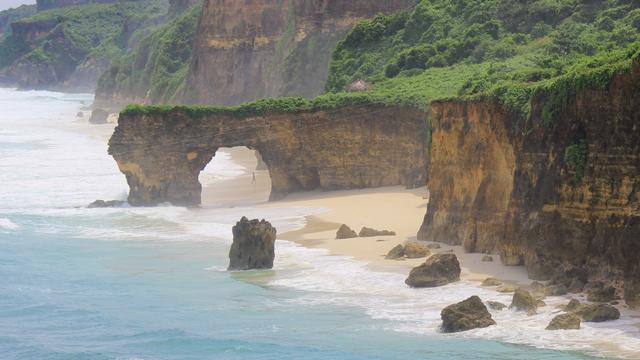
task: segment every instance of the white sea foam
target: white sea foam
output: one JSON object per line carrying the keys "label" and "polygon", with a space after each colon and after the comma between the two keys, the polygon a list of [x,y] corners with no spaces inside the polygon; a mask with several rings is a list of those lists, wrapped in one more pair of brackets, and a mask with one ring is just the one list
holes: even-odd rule
{"label": "white sea foam", "polygon": [[0,229],[7,230],[15,230],[19,228],[19,225],[16,224],[10,220],[6,218],[0,218]]}
{"label": "white sea foam", "polygon": [[281,276],[270,284],[305,291],[305,295],[296,298],[294,302],[310,304],[327,304],[362,307],[372,318],[388,321],[392,330],[449,337],[483,338],[550,349],[582,351],[593,355],[632,358],[640,358],[640,329],[632,325],[639,320],[623,316],[621,320],[603,323],[583,323],[580,331],[546,331],[545,327],[554,316],[561,312],[555,306],[569,302],[567,297],[550,297],[546,299],[547,306],[539,308],[539,315],[528,316],[524,313],[507,310],[491,312],[498,326],[450,335],[439,334],[440,311],[445,307],[474,295],[480,296],[484,301],[493,300],[507,304],[511,302],[512,294],[505,294],[479,287],[477,283],[463,281],[442,287],[427,289],[412,289],[404,285],[405,276],[401,274],[373,271],[364,263],[348,257],[327,255],[326,251],[306,248],[287,242],[279,242],[276,263],[277,270],[296,269],[300,271]]}

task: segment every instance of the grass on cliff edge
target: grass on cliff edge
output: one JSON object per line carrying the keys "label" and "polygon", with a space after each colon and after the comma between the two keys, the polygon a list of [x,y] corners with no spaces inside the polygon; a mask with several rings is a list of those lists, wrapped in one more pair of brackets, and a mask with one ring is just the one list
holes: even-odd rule
{"label": "grass on cliff edge", "polygon": [[[640,10],[635,2],[630,0],[611,0],[600,2],[584,0],[494,0],[480,1],[421,0],[413,10],[389,15],[381,15],[358,24],[337,46],[331,62],[326,94],[311,100],[296,98],[268,99],[227,108],[198,106],[181,109],[194,115],[213,114],[247,115],[271,112],[289,112],[337,108],[352,105],[405,105],[426,109],[433,100],[457,98],[464,99],[493,98],[525,120],[530,116],[532,99],[545,95],[544,121],[550,126],[569,96],[581,89],[589,87],[605,88],[615,74],[629,70],[640,45]],[[343,88],[356,79],[363,79],[372,84],[371,90],[363,93],[345,93]],[[168,106],[143,107],[133,106],[125,109],[124,113],[165,113],[175,108]]]}

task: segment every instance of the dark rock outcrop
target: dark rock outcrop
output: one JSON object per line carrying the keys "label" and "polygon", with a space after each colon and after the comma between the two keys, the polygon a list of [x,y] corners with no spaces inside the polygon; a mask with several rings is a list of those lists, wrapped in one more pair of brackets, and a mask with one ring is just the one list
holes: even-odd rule
{"label": "dark rock outcrop", "polygon": [[360,231],[358,235],[360,237],[366,237],[387,236],[395,236],[396,234],[395,232],[386,230],[376,230],[371,228],[365,227],[363,227]]}
{"label": "dark rock outcrop", "polygon": [[404,255],[409,259],[416,259],[428,257],[431,253],[430,250],[421,244],[413,242],[410,242],[404,245]]}
{"label": "dark rock outcrop", "polygon": [[[432,144],[429,169],[429,187],[431,196],[423,225],[418,235],[418,239],[460,245],[470,252],[498,253],[505,265],[525,265],[532,279],[545,280],[559,274],[567,274],[568,279],[581,272],[588,278],[576,278],[583,283],[601,278],[621,284],[626,302],[631,307],[640,306],[640,220],[640,85],[640,64],[635,64],[629,71],[618,73],[605,85],[579,87],[569,83],[566,97],[558,102],[555,94],[539,93],[531,103],[531,118],[524,120],[490,99],[432,102]],[[584,153],[584,162],[579,164],[580,172],[567,154],[571,151]]]}
{"label": "dark rock outcrop", "polygon": [[484,262],[493,262],[493,257],[488,255],[486,255],[482,257],[481,261]]}
{"label": "dark rock outcrop", "polygon": [[343,239],[354,238],[358,237],[357,233],[348,226],[346,224],[342,224],[336,233],[336,239]]}
{"label": "dark rock outcrop", "polygon": [[108,201],[102,200],[97,200],[86,206],[89,208],[107,208],[120,207],[126,204],[126,202],[125,201],[113,200]]}
{"label": "dark rock outcrop", "polygon": [[413,108],[374,106],[351,106],[327,111],[304,111],[293,113],[271,113],[253,116],[192,114],[180,108],[155,114],[121,113],[116,129],[109,143],[109,151],[126,177],[130,188],[129,203],[135,206],[150,206],[167,202],[177,205],[199,205],[201,200],[201,185],[197,177],[220,147],[246,146],[259,152],[268,168],[272,183],[271,200],[281,199],[291,192],[319,189],[326,190],[353,189],[397,185],[404,185],[410,188],[423,186],[426,181],[428,149],[423,138],[426,131],[425,112]]}
{"label": "dark rock outcrop", "polygon": [[553,318],[552,320],[546,328],[546,330],[576,330],[580,328],[581,321],[579,317],[573,314],[560,314]]}
{"label": "dark rock outcrop", "polygon": [[89,120],[90,123],[95,124],[103,124],[107,123],[107,121],[109,114],[108,112],[102,109],[94,109]]}
{"label": "dark rock outcrop", "polygon": [[427,259],[425,263],[412,269],[408,277],[404,282],[409,286],[417,288],[442,286],[452,282],[459,281],[461,269],[456,255],[452,254],[436,254]]}
{"label": "dark rock outcrop", "polygon": [[400,260],[404,258],[405,254],[405,249],[403,245],[402,244],[398,244],[398,245],[391,249],[385,257],[385,259],[392,260]]}
{"label": "dark rock outcrop", "polygon": [[500,311],[501,310],[505,309],[507,307],[505,304],[495,301],[487,301],[487,304],[491,309]]}
{"label": "dark rock outcrop", "polygon": [[510,309],[514,309],[518,311],[526,311],[528,315],[533,315],[537,313],[538,302],[531,294],[530,292],[522,288],[519,288],[515,290],[511,305],[509,307]]}
{"label": "dark rock outcrop", "polygon": [[482,281],[481,286],[498,286],[503,284],[503,282],[495,278],[491,277],[490,278],[486,278],[486,279]]}
{"label": "dark rock outcrop", "polygon": [[572,312],[579,316],[586,322],[602,322],[607,321],[616,320],[620,318],[620,313],[618,309],[608,304],[579,304]]}
{"label": "dark rock outcrop", "polygon": [[607,283],[601,282],[593,282],[595,283],[588,284],[585,290],[587,296],[587,300],[591,302],[609,302],[620,298],[616,295],[616,288],[612,285]]}
{"label": "dark rock outcrop", "polygon": [[233,228],[233,243],[230,249],[229,256],[230,261],[228,270],[272,269],[275,255],[276,229],[268,222],[264,220],[260,221],[256,219],[250,221],[244,216]]}
{"label": "dark rock outcrop", "polygon": [[451,305],[442,310],[441,314],[442,322],[442,331],[446,333],[451,333],[465,331],[478,328],[485,328],[496,324],[486,307],[478,296],[473,296],[459,303]]}

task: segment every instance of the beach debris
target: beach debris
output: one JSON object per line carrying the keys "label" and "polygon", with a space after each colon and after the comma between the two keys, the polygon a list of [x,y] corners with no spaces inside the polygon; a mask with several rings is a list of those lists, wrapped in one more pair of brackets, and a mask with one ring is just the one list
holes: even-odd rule
{"label": "beach debris", "polygon": [[507,306],[504,304],[500,302],[494,301],[487,301],[487,304],[491,309],[500,311],[501,310],[505,309]]}
{"label": "beach debris", "polygon": [[403,245],[402,244],[398,244],[398,245],[391,249],[385,257],[385,259],[394,260],[399,260],[403,259],[405,254],[404,252],[405,250]]}
{"label": "beach debris", "polygon": [[448,333],[460,332],[478,328],[485,328],[496,324],[486,307],[478,296],[471,296],[471,297],[459,303],[448,306],[441,311],[442,324],[441,328],[443,332]]}
{"label": "beach debris", "polygon": [[417,288],[442,286],[452,282],[459,281],[461,269],[457,258],[455,254],[435,254],[426,260],[425,263],[412,269],[408,277],[404,282],[409,286]]}
{"label": "beach debris", "polygon": [[571,312],[581,317],[583,321],[588,322],[603,322],[607,321],[616,320],[620,318],[620,313],[618,309],[608,304],[597,303],[599,304],[579,304],[576,309]]}
{"label": "beach debris", "polygon": [[619,298],[616,294],[616,288],[610,284],[605,283],[601,281],[598,281],[587,284],[585,290],[584,290],[587,296],[587,300],[591,302],[609,302],[614,300],[618,300]]}
{"label": "beach debris", "polygon": [[336,239],[345,239],[354,238],[358,237],[358,234],[348,226],[346,224],[342,224],[344,225],[341,225],[336,234]]}
{"label": "beach debris", "polygon": [[569,313],[567,314],[561,314],[554,317],[546,328],[546,330],[579,330],[581,322],[580,318],[574,314]]}
{"label": "beach debris", "polygon": [[503,284],[502,281],[499,280],[493,277],[489,277],[482,281],[481,286],[498,286]]}
{"label": "beach debris", "polygon": [[482,257],[481,261],[484,262],[493,262],[493,257],[489,255],[486,255]]}
{"label": "beach debris", "polygon": [[245,217],[243,217],[233,228],[233,243],[230,249],[229,256],[230,261],[228,269],[229,270],[272,269],[275,257],[275,250],[276,230],[268,221],[255,219],[250,221]]}
{"label": "beach debris", "polygon": [[412,259],[425,258],[430,256],[431,252],[428,248],[421,244],[413,242],[408,242],[404,247],[404,254],[408,259]]}
{"label": "beach debris", "polygon": [[529,316],[537,314],[537,301],[530,292],[523,288],[517,288],[514,293],[511,305],[509,307],[510,309],[514,309],[517,311],[526,311]]}
{"label": "beach debris", "polygon": [[427,247],[429,249],[440,249],[441,247],[441,245],[437,243],[430,243],[432,244],[428,244]]}
{"label": "beach debris", "polygon": [[120,207],[126,204],[126,201],[114,200],[107,201],[103,200],[97,200],[86,206],[89,208],[107,208]]}
{"label": "beach debris", "polygon": [[395,232],[386,230],[376,230],[371,228],[365,227],[363,227],[360,231],[358,235],[360,237],[366,237],[387,236],[395,236],[396,234]]}
{"label": "beach debris", "polygon": [[93,109],[89,122],[92,124],[106,124],[109,114],[108,112],[102,109],[95,109],[94,111]]}

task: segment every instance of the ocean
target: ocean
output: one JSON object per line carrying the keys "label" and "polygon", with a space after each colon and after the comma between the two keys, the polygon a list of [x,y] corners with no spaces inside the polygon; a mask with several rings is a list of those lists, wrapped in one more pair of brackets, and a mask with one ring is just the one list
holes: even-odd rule
{"label": "ocean", "polygon": [[[589,359],[593,356],[640,358],[640,330],[623,320],[607,325],[587,325],[579,332],[544,332],[544,326],[554,313],[550,309],[536,320],[507,310],[495,316],[498,326],[448,336],[438,332],[439,312],[442,307],[475,294],[508,302],[509,295],[494,293],[465,282],[419,292],[402,286],[403,275],[371,271],[365,264],[347,257],[331,256],[321,249],[310,249],[285,241],[277,241],[276,267],[271,271],[226,272],[232,225],[242,216],[267,218],[282,232],[304,226],[304,216],[320,210],[309,208],[274,209],[255,206],[212,205],[197,210],[177,207],[89,209],[85,206],[97,199],[126,199],[127,183],[107,151],[106,142],[114,125],[88,125],[86,107],[92,103],[92,95],[0,89],[0,359],[483,359]],[[212,179],[232,178],[249,170],[235,164],[229,156],[220,153],[212,170]]]}

